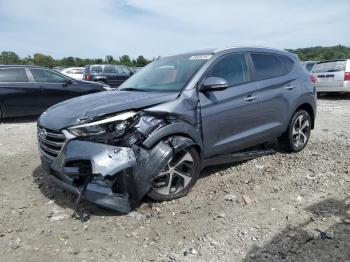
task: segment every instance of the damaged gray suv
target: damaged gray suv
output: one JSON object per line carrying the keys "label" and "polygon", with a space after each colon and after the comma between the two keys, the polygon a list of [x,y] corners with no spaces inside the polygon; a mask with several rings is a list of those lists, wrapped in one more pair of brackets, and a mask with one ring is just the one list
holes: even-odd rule
{"label": "damaged gray suv", "polygon": [[100,206],[126,213],[138,205],[141,199],[146,195],[158,201],[170,200],[184,196],[195,183],[201,170],[204,166],[226,163],[249,158],[250,149],[269,141],[278,139],[283,147],[290,152],[298,152],[305,147],[309,139],[311,130],[314,126],[316,110],[316,92],[309,75],[303,68],[295,55],[284,51],[265,48],[228,48],[219,50],[207,50],[161,58],[148,65],[121,85],[118,90],[105,92],[74,98],[51,107],[38,119],[38,140],[43,168],[49,173],[49,177],[60,187],[77,195],[76,205],[83,198]]}

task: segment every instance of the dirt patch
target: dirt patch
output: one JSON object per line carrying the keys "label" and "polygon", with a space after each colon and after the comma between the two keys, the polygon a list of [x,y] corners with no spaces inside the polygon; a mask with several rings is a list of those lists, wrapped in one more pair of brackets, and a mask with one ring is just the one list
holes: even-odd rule
{"label": "dirt patch", "polygon": [[35,119],[10,120],[0,125],[0,255],[2,261],[179,261],[282,261],[350,261],[350,100],[339,97],[324,97],[319,100],[316,128],[306,149],[298,154],[288,154],[278,153],[238,164],[212,167],[202,171],[201,178],[191,192],[184,198],[169,202],[155,203],[146,199],[139,208],[128,215],[121,215],[85,204],[92,213],[91,219],[84,224],[72,218],[72,196],[48,183],[41,169],[36,144],[36,126]]}

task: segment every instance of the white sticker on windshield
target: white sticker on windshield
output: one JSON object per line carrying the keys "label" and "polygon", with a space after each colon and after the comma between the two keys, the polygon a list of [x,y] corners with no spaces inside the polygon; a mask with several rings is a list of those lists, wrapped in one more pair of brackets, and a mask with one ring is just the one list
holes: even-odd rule
{"label": "white sticker on windshield", "polygon": [[211,55],[194,55],[196,56],[192,56],[188,59],[191,60],[207,60],[211,58],[213,56]]}

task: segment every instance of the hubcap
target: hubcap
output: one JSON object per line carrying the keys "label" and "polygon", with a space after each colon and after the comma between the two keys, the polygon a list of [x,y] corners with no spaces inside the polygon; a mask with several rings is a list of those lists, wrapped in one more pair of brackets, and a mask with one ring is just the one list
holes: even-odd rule
{"label": "hubcap", "polygon": [[186,188],[191,181],[194,169],[193,168],[194,166],[193,159],[190,153],[185,151],[173,158],[154,180],[152,184],[153,186],[153,191],[159,194],[164,195],[170,195],[175,194]]}
{"label": "hubcap", "polygon": [[294,123],[293,128],[292,134],[293,138],[293,143],[296,148],[300,148],[304,146],[307,142],[309,138],[310,132],[310,124],[308,119],[305,115],[302,115],[298,116]]}

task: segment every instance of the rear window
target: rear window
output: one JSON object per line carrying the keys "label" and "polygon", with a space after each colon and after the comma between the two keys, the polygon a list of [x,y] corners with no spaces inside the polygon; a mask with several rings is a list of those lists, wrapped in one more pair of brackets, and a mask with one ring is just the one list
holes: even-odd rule
{"label": "rear window", "polygon": [[311,71],[313,68],[315,64],[313,63],[309,63],[306,65],[306,69],[308,72],[312,72]]}
{"label": "rear window", "polygon": [[346,62],[347,61],[331,61],[329,62],[317,63],[313,69],[312,71],[313,73],[330,72],[343,71],[345,70]]}
{"label": "rear window", "polygon": [[104,65],[104,71],[103,69],[104,73],[116,73],[116,71],[115,66],[110,65],[106,65],[105,67]]}
{"label": "rear window", "polygon": [[261,80],[275,77],[283,75],[285,72],[285,70],[283,66],[281,61],[276,57],[278,56],[267,54],[251,54],[252,58],[255,69],[255,72],[256,80]]}
{"label": "rear window", "polygon": [[29,80],[26,73],[24,68],[7,68],[5,69],[0,69],[0,82],[29,82]]}
{"label": "rear window", "polygon": [[278,57],[282,63],[284,67],[284,73],[289,73],[291,71],[294,64],[294,63],[291,59],[286,56],[282,56],[284,55]]}
{"label": "rear window", "polygon": [[91,68],[91,72],[94,73],[101,73],[102,71],[102,66],[92,66]]}

